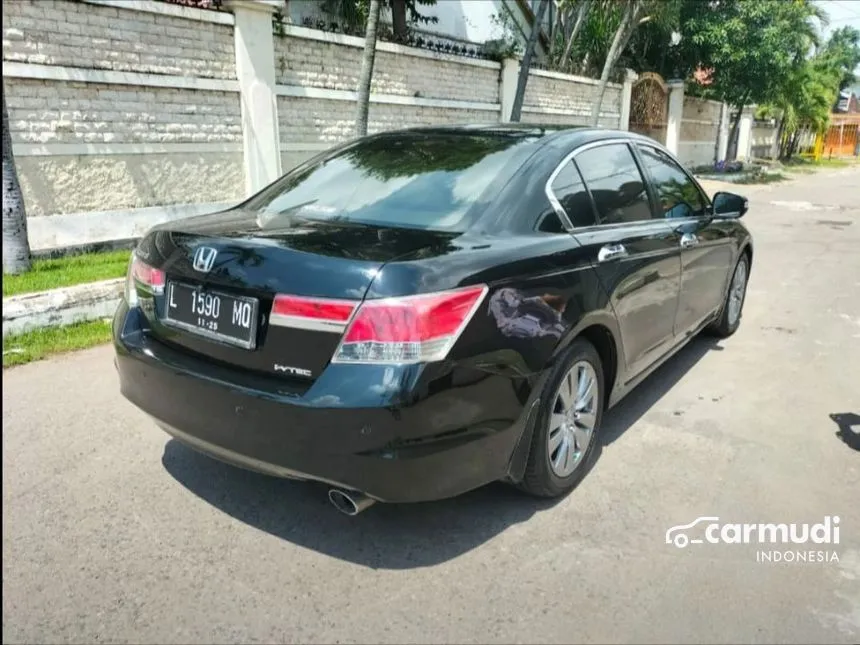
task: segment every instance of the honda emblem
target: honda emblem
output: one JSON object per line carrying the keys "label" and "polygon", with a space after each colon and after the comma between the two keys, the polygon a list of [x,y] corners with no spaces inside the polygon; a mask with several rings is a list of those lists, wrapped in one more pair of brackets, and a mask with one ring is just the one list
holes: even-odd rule
{"label": "honda emblem", "polygon": [[217,254],[217,249],[210,247],[202,246],[197,248],[193,257],[193,268],[200,272],[209,272],[213,267]]}

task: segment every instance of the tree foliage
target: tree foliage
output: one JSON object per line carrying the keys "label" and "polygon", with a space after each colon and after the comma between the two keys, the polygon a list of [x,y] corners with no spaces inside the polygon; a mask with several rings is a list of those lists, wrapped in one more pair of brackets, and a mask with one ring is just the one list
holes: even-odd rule
{"label": "tree foliage", "polygon": [[682,40],[679,45],[677,59],[688,74],[695,65],[712,69],[712,83],[702,90],[703,95],[724,101],[736,107],[751,103],[766,103],[776,97],[795,69],[819,40],[813,18],[826,18],[818,7],[809,0],[717,0],[710,2],[686,0],[681,19]]}
{"label": "tree foliage", "polygon": [[[395,40],[405,40],[409,31],[409,22],[422,24],[435,23],[439,20],[435,17],[427,16],[421,12],[421,7],[434,6],[437,0],[382,0],[382,8],[387,8],[391,10],[393,36]],[[320,7],[325,13],[342,22],[347,31],[362,30],[367,22],[370,6],[370,0],[322,0]]]}
{"label": "tree foliage", "polygon": [[850,26],[844,26],[833,31],[821,54],[833,68],[840,70],[839,90],[841,90],[855,82],[856,78],[855,71],[860,64],[860,30]]}
{"label": "tree foliage", "polygon": [[779,116],[780,157],[790,157],[795,151],[801,126],[820,132],[825,131],[840,89],[854,81],[854,71],[860,60],[860,32],[849,27],[835,30],[826,44],[812,55],[797,62],[772,102],[766,106],[766,111]]}

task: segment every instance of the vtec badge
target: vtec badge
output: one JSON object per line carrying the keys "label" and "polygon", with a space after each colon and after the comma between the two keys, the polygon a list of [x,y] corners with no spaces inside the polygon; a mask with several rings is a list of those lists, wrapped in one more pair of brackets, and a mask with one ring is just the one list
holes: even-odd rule
{"label": "vtec badge", "polygon": [[309,370],[296,367],[283,365],[275,363],[273,367],[274,371],[279,372],[285,372],[289,374],[297,376],[310,377],[312,376],[312,372]]}

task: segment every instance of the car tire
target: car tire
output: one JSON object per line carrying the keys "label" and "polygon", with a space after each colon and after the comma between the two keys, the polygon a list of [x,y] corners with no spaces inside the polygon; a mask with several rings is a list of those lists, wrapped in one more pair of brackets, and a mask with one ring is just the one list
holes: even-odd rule
{"label": "car tire", "polygon": [[[741,322],[749,274],[749,256],[744,252],[738,260],[718,319],[705,330],[710,334],[719,338],[727,338],[736,332]],[[742,277],[741,284],[735,284]]]}
{"label": "car tire", "polygon": [[[530,494],[539,497],[558,497],[572,491],[586,475],[596,454],[605,400],[604,372],[598,352],[587,340],[581,338],[573,341],[545,383],[523,480],[518,487]],[[593,381],[594,392],[583,393],[581,386],[589,376]],[[564,453],[560,452],[565,447],[574,463],[565,461]],[[570,398],[570,410],[564,407],[566,392]],[[559,426],[559,420],[563,415],[567,421]],[[580,449],[587,433],[587,445]],[[594,419],[589,432],[584,432]]]}

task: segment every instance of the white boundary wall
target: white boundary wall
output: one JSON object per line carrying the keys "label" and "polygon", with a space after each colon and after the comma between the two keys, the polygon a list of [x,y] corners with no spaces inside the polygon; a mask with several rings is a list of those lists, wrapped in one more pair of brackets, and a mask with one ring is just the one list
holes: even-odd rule
{"label": "white boundary wall", "polygon": [[[148,0],[13,0],[3,3],[3,74],[13,147],[28,213],[31,248],[38,250],[136,237],[156,222],[211,211],[241,200],[305,159],[353,136],[354,104],[364,39],[287,25],[275,35],[271,19],[281,0],[225,0],[225,11],[208,11]],[[510,114],[519,66],[515,59],[497,63],[382,42],[378,43],[369,122],[370,132],[415,125],[505,121]],[[523,106],[523,122],[578,125],[587,123],[598,86],[596,80],[532,69]],[[609,84],[601,112],[600,125],[627,129],[631,78],[623,85]]]}

